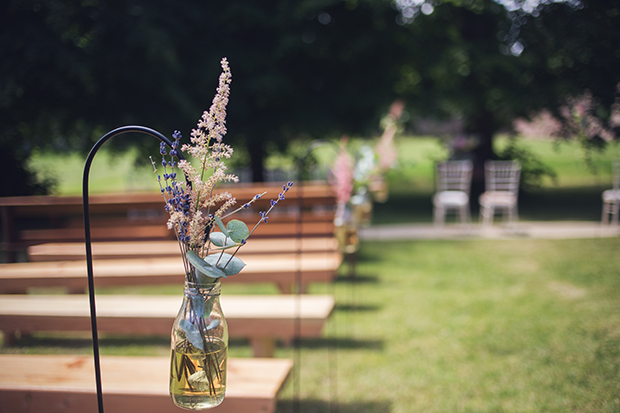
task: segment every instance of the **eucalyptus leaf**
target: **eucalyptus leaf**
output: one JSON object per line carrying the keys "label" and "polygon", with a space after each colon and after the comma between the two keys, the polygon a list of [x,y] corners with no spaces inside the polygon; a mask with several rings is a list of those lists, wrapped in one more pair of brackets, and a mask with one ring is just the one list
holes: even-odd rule
{"label": "eucalyptus leaf", "polygon": [[[186,256],[191,265],[201,274],[207,277],[216,279],[222,277],[226,278],[227,273],[221,269],[216,267],[215,264],[211,264],[205,260],[204,260],[195,252],[191,250],[187,252]],[[199,284],[207,282],[212,282],[209,280],[204,280],[198,279],[198,273],[197,276],[197,281]]]}
{"label": "eucalyptus leaf", "polygon": [[193,346],[200,350],[204,350],[203,342],[202,337],[198,328],[186,319],[182,319],[179,323],[179,325],[184,332],[187,338]]}
{"label": "eucalyptus leaf", "polygon": [[235,241],[221,232],[212,232],[210,235],[210,240],[215,246],[220,247],[228,248],[236,246],[236,245]]}
{"label": "eucalyptus leaf", "polygon": [[194,296],[191,296],[190,301],[191,299],[192,306],[197,316],[202,317],[204,316],[205,310],[205,301],[203,297],[198,294]]}
{"label": "eucalyptus leaf", "polygon": [[215,303],[215,299],[216,298],[212,297],[205,300],[205,313],[204,311],[205,317],[208,317],[211,313],[213,309]]}
{"label": "eucalyptus leaf", "polygon": [[226,236],[230,237],[226,228],[224,225],[224,224],[220,217],[216,216],[214,218],[217,225],[221,232]]}
{"label": "eucalyptus leaf", "polygon": [[211,330],[219,326],[220,322],[219,319],[213,319],[209,324],[206,329],[209,330]]}
{"label": "eucalyptus leaf", "polygon": [[243,261],[236,257],[226,253],[218,253],[210,255],[205,258],[205,262],[213,268],[219,269],[224,272],[226,276],[234,275],[240,272],[246,265]]}
{"label": "eucalyptus leaf", "polygon": [[234,242],[238,243],[248,238],[249,234],[249,230],[246,224],[239,220],[232,220],[227,223],[227,228],[230,237]]}

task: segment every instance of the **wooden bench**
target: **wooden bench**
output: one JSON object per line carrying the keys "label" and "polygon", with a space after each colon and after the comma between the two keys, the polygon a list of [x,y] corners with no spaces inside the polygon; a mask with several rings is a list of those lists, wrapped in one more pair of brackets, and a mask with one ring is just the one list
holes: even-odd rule
{"label": "wooden bench", "polygon": [[[133,226],[123,225],[91,228],[91,241],[142,240],[175,240],[174,232],[167,229],[165,223],[157,225],[149,225]],[[252,235],[252,241],[258,238],[271,238],[292,237],[298,235],[302,237],[324,237],[334,232],[333,219],[328,221],[308,222],[302,222],[300,227],[296,222],[270,222],[266,224],[261,224]],[[23,230],[20,234],[20,240],[27,246],[50,242],[84,242],[84,228],[54,228],[52,229],[39,229]]]}
{"label": "wooden bench", "polygon": [[[3,242],[0,247],[7,255],[9,261],[15,261],[17,252],[24,250],[27,246],[45,242],[62,241],[83,241],[82,216],[82,197],[31,196],[29,197],[0,197],[0,209],[3,231]],[[164,201],[160,192],[119,194],[91,195],[89,200],[92,236],[92,240],[169,239],[174,239],[174,234],[165,228],[167,216],[163,209]],[[301,185],[294,185],[287,193],[286,200],[274,210],[270,225],[261,225],[260,231],[265,232],[264,236],[274,236],[285,232],[298,231],[295,225],[298,220],[308,224],[308,229],[301,232],[311,235],[333,233],[333,229],[325,226],[333,217],[335,198],[330,187],[324,183],[305,183]],[[252,224],[256,222],[258,211],[267,209],[271,199],[275,199],[283,187],[279,184],[254,184],[250,185],[238,185],[217,190],[231,192],[240,205],[249,200],[257,193],[267,192],[267,194],[253,204],[251,211],[253,215],[243,214],[238,215]],[[280,224],[289,224],[280,228],[270,228],[277,219],[281,220]],[[142,227],[139,231],[135,227]]]}
{"label": "wooden bench", "polygon": [[[129,241],[125,242],[92,242],[92,249],[93,259],[145,258],[154,257],[176,257],[181,260],[181,255],[177,241],[142,241],[136,242]],[[329,252],[338,250],[338,244],[335,238],[331,237],[306,237],[299,239],[292,237],[288,238],[256,239],[249,242],[239,250],[237,256],[242,257],[246,255],[264,254],[271,255],[276,259],[279,254],[294,253],[298,251],[309,252]],[[85,243],[75,243],[50,243],[31,246],[27,248],[28,261],[32,262],[45,261],[59,261],[86,260]]]}
{"label": "wooden bench", "polygon": [[[267,255],[247,255],[243,258],[247,266],[238,274],[223,280],[224,283],[275,283],[282,293],[293,293],[298,280],[300,292],[305,292],[308,284],[315,282],[332,282],[342,261],[342,254],[338,252],[297,254],[280,254],[275,257]],[[87,278],[86,261],[55,261],[53,262],[33,262],[0,264],[0,293],[24,293],[34,287],[64,287],[71,292],[84,292],[87,286]],[[182,260],[173,258],[148,258],[97,260],[93,264],[95,287],[138,285],[177,284],[183,281],[184,271]]]}
{"label": "wooden bench", "polygon": [[[273,357],[276,339],[288,342],[297,337],[320,337],[324,324],[334,308],[334,298],[328,295],[278,295],[274,296],[252,295],[236,296],[223,294],[221,298],[222,309],[228,321],[230,337],[248,338],[256,357]],[[16,332],[27,333],[38,331],[91,331],[88,295],[34,295],[0,295],[0,330],[4,332],[5,344],[11,344]],[[181,305],[181,300],[179,296],[103,295],[96,296],[98,332],[134,335],[169,335],[176,315]],[[297,319],[299,330],[295,331]]]}
{"label": "wooden bench", "polygon": [[[32,412],[61,413],[97,412],[97,405],[93,357],[87,356],[40,355],[0,355],[0,411],[13,413]],[[147,412],[152,413],[179,413],[179,408],[173,405],[168,392],[169,369],[170,357],[140,357],[102,356],[101,369],[104,407],[106,412],[123,413]],[[211,411],[215,413],[275,413],[277,398],[292,370],[292,361],[285,359],[233,359],[228,361],[226,398],[221,405]]]}

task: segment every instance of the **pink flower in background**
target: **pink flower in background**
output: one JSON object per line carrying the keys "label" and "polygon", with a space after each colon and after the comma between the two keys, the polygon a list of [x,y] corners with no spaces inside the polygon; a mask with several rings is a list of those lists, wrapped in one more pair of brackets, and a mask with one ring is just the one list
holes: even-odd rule
{"label": "pink flower in background", "polygon": [[566,131],[566,135],[588,139],[592,139],[598,137],[609,142],[614,140],[614,136],[613,131],[606,127],[602,120],[595,115],[595,111],[597,106],[590,91],[586,90],[581,96],[567,98],[567,105],[559,109],[564,119],[564,123]]}
{"label": "pink flower in background", "polygon": [[382,123],[384,127],[384,131],[375,148],[375,151],[378,157],[379,169],[384,172],[394,167],[397,160],[397,150],[394,144],[394,137],[399,127],[398,121],[402,115],[405,105],[405,103],[401,100],[397,100],[392,103],[388,115],[383,119]]}
{"label": "pink flower in background", "polygon": [[525,137],[539,138],[556,137],[558,136],[562,129],[562,123],[552,115],[550,111],[546,109],[544,109],[532,117],[531,121],[521,118],[516,119],[513,123],[514,129],[521,135]]}
{"label": "pink flower in background", "polygon": [[332,173],[330,181],[336,195],[336,199],[338,203],[345,203],[349,201],[353,190],[354,180],[354,172],[355,164],[354,160],[347,150],[348,136],[344,135],[341,139],[340,148],[339,152],[335,160],[331,170]]}

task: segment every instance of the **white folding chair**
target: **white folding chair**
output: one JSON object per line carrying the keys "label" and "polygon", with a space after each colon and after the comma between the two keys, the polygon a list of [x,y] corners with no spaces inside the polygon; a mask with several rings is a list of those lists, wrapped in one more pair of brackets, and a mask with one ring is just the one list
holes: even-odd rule
{"label": "white folding chair", "polygon": [[485,164],[485,192],[479,196],[481,222],[483,226],[491,225],[496,211],[502,212],[504,220],[508,219],[509,226],[518,222],[518,194],[521,166],[518,161],[487,161]]}
{"label": "white folding chair", "polygon": [[433,197],[434,215],[434,219],[435,225],[440,226],[444,224],[446,215],[450,212],[454,211],[458,214],[463,225],[467,225],[470,221],[470,216],[469,199],[473,167],[472,162],[468,160],[462,161],[446,161],[437,163],[436,168],[437,191]]}
{"label": "white folding chair", "polygon": [[609,222],[609,215],[612,214],[612,224],[617,227],[618,221],[620,201],[620,159],[612,159],[613,189],[605,190],[602,194],[603,207],[602,210],[602,224],[606,226]]}

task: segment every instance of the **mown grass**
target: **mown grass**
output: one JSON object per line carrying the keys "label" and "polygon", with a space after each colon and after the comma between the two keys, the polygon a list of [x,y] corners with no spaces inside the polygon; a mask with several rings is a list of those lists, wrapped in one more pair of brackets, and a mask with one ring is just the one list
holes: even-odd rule
{"label": "mown grass", "polygon": [[[334,293],[338,304],[322,339],[302,341],[297,355],[291,347],[280,347],[275,356],[298,359],[297,370],[283,393],[278,412],[290,413],[298,396],[302,412],[328,411],[351,412],[620,412],[620,280],[618,276],[620,239],[594,239],[587,240],[441,241],[377,243],[362,243],[355,277],[350,279],[345,265],[336,283],[312,286],[310,293]],[[54,353],[90,353],[89,337],[36,335],[19,341],[16,347],[3,347],[2,352]],[[102,337],[102,354],[168,355],[168,338],[150,338]],[[275,292],[271,286],[224,285],[224,294],[263,293]],[[242,339],[231,342],[231,357],[251,357],[250,347]],[[152,287],[148,292],[178,293],[178,288]]]}
{"label": "mown grass", "polygon": [[[618,275],[620,238],[580,240],[506,240],[362,242],[354,277],[350,277],[345,263],[335,283],[313,285],[309,292],[335,294],[338,305],[321,339],[300,341],[298,353],[293,347],[279,346],[275,357],[293,358],[298,364],[278,404],[278,413],[292,413],[298,399],[301,412],[375,413],[446,412],[620,412],[620,279]],[[600,219],[600,191],[611,184],[610,160],[618,151],[613,147],[596,157],[600,172],[596,176],[583,166],[578,149],[574,144],[555,149],[550,141],[526,141],[558,175],[558,183],[545,182],[542,190],[521,195],[521,219]],[[431,221],[432,162],[445,156],[445,150],[432,138],[404,138],[398,141],[402,167],[390,176],[390,202],[376,205],[374,223]],[[15,347],[0,347],[1,353],[91,353],[89,336],[37,334],[20,339]],[[168,337],[101,337],[101,354],[168,355]],[[223,294],[277,293],[273,285],[224,285]],[[179,286],[99,290],[98,294],[127,292],[180,294]],[[251,348],[242,340],[231,340],[231,357],[251,357]]]}

